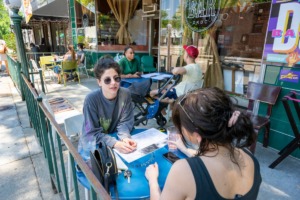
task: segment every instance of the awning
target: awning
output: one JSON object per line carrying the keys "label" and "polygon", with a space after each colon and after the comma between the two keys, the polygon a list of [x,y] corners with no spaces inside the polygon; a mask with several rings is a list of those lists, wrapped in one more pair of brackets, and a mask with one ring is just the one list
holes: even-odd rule
{"label": "awning", "polygon": [[51,16],[60,17],[69,18],[68,4],[67,0],[32,0],[31,2],[33,13],[33,15],[44,16]]}

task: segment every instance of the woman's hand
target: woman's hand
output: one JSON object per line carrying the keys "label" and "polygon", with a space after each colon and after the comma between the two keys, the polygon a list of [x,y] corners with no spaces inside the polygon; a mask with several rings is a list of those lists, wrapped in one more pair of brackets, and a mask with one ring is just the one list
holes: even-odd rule
{"label": "woman's hand", "polygon": [[126,143],[135,148],[137,147],[137,143],[133,140],[129,138],[124,138],[122,141]]}
{"label": "woman's hand", "polygon": [[183,153],[189,157],[195,156],[197,153],[197,151],[193,149],[187,148],[185,144],[183,143],[182,138],[180,138],[175,141],[169,141],[167,142],[175,145],[176,145],[179,150]]}
{"label": "woman's hand", "polygon": [[117,141],[113,147],[116,148],[119,152],[124,153],[129,153],[133,152],[136,148],[137,147],[132,146],[129,144],[125,142],[121,141]]}
{"label": "woman's hand", "polygon": [[140,78],[141,76],[140,77],[140,72],[137,72],[133,74],[132,73],[131,78]]}
{"label": "woman's hand", "polygon": [[153,183],[157,183],[157,181],[159,174],[159,170],[158,165],[155,161],[155,163],[150,165],[146,168],[145,175],[145,176],[149,182],[149,184]]}
{"label": "woman's hand", "polygon": [[184,152],[188,149],[187,148],[183,142],[181,137],[179,138],[175,141],[169,141],[167,142],[175,145],[176,145],[178,149],[182,152]]}

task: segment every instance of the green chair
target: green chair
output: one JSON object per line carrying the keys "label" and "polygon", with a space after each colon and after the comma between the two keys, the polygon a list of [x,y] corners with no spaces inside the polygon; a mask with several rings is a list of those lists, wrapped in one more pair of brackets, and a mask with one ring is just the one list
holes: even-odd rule
{"label": "green chair", "polygon": [[62,67],[61,74],[64,80],[64,86],[66,86],[66,75],[69,74],[73,73],[74,71],[77,75],[78,77],[78,81],[80,84],[80,76],[78,68],[77,63],[76,61],[63,61],[62,63]]}
{"label": "green chair", "polygon": [[143,70],[144,73],[149,73],[156,72],[157,70],[154,66],[154,60],[153,56],[142,56],[141,59],[141,66]]}

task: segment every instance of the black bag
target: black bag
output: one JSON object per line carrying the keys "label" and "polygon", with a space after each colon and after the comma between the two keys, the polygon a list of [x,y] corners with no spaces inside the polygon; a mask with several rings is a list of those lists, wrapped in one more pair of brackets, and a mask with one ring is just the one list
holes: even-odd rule
{"label": "black bag", "polygon": [[110,185],[114,185],[115,191],[115,199],[118,199],[118,195],[116,181],[118,173],[118,171],[115,156],[113,150],[103,142],[100,142],[99,146],[100,147],[93,152],[90,152],[92,170],[95,175],[97,178],[105,188],[108,193],[109,193],[109,187]]}

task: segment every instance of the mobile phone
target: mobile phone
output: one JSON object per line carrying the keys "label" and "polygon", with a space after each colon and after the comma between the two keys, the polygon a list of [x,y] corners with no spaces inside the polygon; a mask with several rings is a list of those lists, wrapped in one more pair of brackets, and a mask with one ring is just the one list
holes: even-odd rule
{"label": "mobile phone", "polygon": [[167,159],[167,160],[173,164],[173,163],[179,159],[181,159],[173,153],[172,152],[168,152],[164,154],[163,153],[163,157]]}

